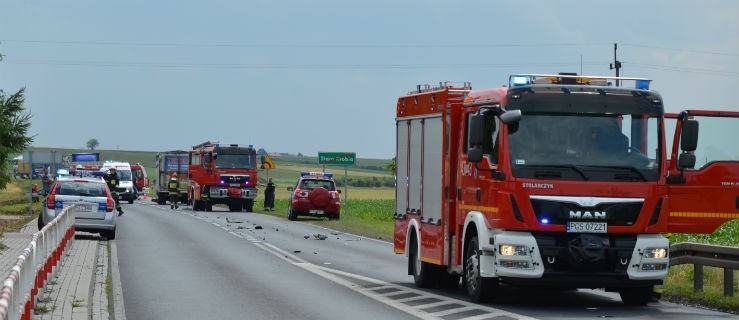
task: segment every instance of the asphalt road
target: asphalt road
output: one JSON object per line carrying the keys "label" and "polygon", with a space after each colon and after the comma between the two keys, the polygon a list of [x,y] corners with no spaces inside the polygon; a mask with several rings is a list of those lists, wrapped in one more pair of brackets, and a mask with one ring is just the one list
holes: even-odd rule
{"label": "asphalt road", "polygon": [[325,229],[306,223],[250,213],[230,213],[215,207],[216,212],[193,212],[187,208],[176,211],[149,203],[125,205],[126,214],[118,220],[117,255],[127,319],[435,319],[525,319],[529,318],[554,319],[588,318],[639,319],[734,319],[738,316],[662,302],[652,303],[645,307],[630,307],[622,304],[618,295],[595,290],[559,291],[505,288],[500,301],[488,304],[473,304],[468,302],[463,290],[417,290],[407,274],[405,257],[393,254],[392,244]]}

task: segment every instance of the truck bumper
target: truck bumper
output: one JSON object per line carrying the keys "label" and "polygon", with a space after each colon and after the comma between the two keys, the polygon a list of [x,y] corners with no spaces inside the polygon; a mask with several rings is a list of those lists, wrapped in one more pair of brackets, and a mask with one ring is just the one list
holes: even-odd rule
{"label": "truck bumper", "polygon": [[538,285],[581,288],[624,287],[660,284],[666,276],[669,265],[669,241],[658,234],[616,235],[610,234],[537,233],[513,231],[490,231],[487,243],[482,245],[481,272],[484,277],[498,277],[504,282],[520,285]]}
{"label": "truck bumper", "polygon": [[[229,196],[229,189],[234,189],[224,186],[210,186],[208,194],[211,199],[239,198],[242,199],[256,199],[258,191],[256,187],[249,187],[241,188],[241,194],[239,197],[235,197]],[[230,193],[233,194],[233,192]]]}

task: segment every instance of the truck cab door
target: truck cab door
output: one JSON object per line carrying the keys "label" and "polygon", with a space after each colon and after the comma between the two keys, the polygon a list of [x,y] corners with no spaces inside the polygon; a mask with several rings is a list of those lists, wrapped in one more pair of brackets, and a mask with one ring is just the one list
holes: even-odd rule
{"label": "truck cab door", "polygon": [[[668,223],[668,232],[681,233],[698,233],[711,234],[722,224],[733,219],[739,219],[739,112],[696,110],[690,110],[677,114],[666,114],[666,128],[674,126],[675,130],[672,142],[672,149],[668,150],[669,162],[667,184],[669,216]],[[697,133],[697,143],[694,150],[690,147],[690,131]],[[697,128],[687,122],[697,122]]]}

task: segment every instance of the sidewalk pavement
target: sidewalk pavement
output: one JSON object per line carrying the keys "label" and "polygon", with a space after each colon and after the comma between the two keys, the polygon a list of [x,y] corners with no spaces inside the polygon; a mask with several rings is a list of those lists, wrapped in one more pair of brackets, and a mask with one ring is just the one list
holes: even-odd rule
{"label": "sidewalk pavement", "polygon": [[[93,234],[77,232],[73,241],[71,241],[54,273],[49,277],[45,288],[39,290],[34,313],[31,319],[44,320],[48,319],[59,320],[74,320],[81,319],[106,320],[110,319],[109,305],[106,288],[109,271],[109,259],[108,242]],[[33,234],[38,231],[37,226],[37,221],[33,220],[17,233],[5,233],[0,241],[8,247],[0,252],[0,277],[5,278],[25,248],[30,244]]]}

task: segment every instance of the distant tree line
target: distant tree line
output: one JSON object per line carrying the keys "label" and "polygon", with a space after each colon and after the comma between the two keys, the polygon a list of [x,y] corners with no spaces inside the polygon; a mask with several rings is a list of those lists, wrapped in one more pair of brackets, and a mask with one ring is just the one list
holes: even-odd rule
{"label": "distant tree line", "polygon": [[[353,168],[362,169],[376,171],[385,171],[390,170],[388,166],[376,165],[356,165],[351,168]],[[292,162],[301,164],[305,164],[311,166],[315,166],[316,164],[316,159],[314,158],[306,158],[304,159],[298,159],[292,160]]]}
{"label": "distant tree line", "polygon": [[[362,177],[360,178],[348,178],[347,182],[350,187],[367,187],[371,188],[388,187],[394,187],[395,183],[394,178],[390,177]],[[344,181],[343,177],[339,177],[335,176],[334,179],[338,187],[343,187]]]}

